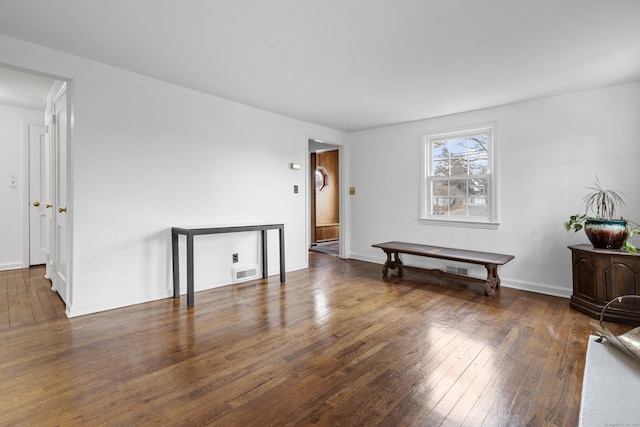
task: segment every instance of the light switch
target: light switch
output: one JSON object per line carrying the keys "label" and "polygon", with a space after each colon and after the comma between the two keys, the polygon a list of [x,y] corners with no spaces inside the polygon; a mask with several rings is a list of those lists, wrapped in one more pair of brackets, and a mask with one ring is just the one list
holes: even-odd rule
{"label": "light switch", "polygon": [[356,188],[354,187],[350,187],[349,190],[349,194],[351,195],[355,195],[356,193]]}
{"label": "light switch", "polygon": [[10,179],[10,187],[14,188],[17,187],[17,178],[14,176],[13,175]]}
{"label": "light switch", "polygon": [[294,188],[293,189],[295,194],[299,193],[298,192],[298,185],[294,185]]}

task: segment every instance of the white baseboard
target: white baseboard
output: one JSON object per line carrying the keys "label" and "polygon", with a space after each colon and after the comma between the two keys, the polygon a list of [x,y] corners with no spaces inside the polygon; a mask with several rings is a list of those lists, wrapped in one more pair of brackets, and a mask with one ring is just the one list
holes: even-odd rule
{"label": "white baseboard", "polygon": [[131,298],[128,299],[114,300],[98,304],[87,305],[81,306],[77,304],[69,305],[66,306],[66,316],[69,318],[117,309],[167,298],[167,295],[154,295],[147,298],[141,298],[137,299]]}
{"label": "white baseboard", "polygon": [[[81,306],[75,305],[68,305],[66,311],[67,317],[71,318],[125,307],[173,297],[173,289],[167,289],[166,294],[157,294],[142,298],[130,298],[105,302],[97,304]],[[231,283],[230,279],[202,284],[196,284],[193,292],[197,292],[227,286],[240,284],[243,282]],[[269,277],[279,276],[279,269],[269,270]],[[186,295],[186,284],[181,283],[181,295]],[[298,265],[287,271],[301,270],[307,267]],[[260,277],[252,280],[258,280],[262,277]]]}
{"label": "white baseboard", "polygon": [[348,256],[348,259],[354,259],[367,262],[383,265],[386,261],[386,257],[377,257],[364,254],[360,254],[351,252]]}
{"label": "white baseboard", "polygon": [[516,279],[505,278],[501,277],[501,286],[504,287],[537,293],[565,298],[570,298],[572,294],[572,290],[561,287],[555,285],[534,283],[516,280]]}
{"label": "white baseboard", "polygon": [[17,262],[13,263],[8,263],[0,264],[0,271],[12,270],[21,269],[25,268],[21,262]]}

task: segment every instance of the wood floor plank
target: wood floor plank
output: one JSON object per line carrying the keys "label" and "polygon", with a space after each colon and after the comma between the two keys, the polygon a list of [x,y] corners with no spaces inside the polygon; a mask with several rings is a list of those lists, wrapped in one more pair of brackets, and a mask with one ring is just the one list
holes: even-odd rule
{"label": "wood floor plank", "polygon": [[546,425],[568,426],[577,424],[587,339],[590,334],[587,317],[570,309],[566,299],[503,288],[490,298],[482,296],[482,288],[438,280],[414,272],[382,279],[381,265],[311,253],[309,268],[288,273],[286,285],[274,277],[198,292],[195,307],[187,308],[184,299],[168,299],[71,319],[64,317],[64,304],[43,277],[44,267],[0,273],[0,425],[205,425],[228,426],[374,425],[513,426]]}
{"label": "wood floor plank", "polygon": [[[514,362],[518,361],[511,354],[526,343],[531,333],[530,329],[524,328],[511,328],[507,334],[504,341],[496,354],[496,360],[491,369],[487,370],[485,375],[480,377],[480,382],[484,387],[473,403],[469,400],[468,404],[470,408],[461,425],[470,426],[491,425],[495,420],[487,422],[496,403],[503,399],[503,391],[505,386],[508,386],[513,379],[514,371],[516,376],[522,369],[526,369],[526,365]],[[476,397],[472,395],[466,397]]]}
{"label": "wood floor plank", "polygon": [[10,321],[9,304],[9,280],[8,273],[0,271],[0,331],[6,330],[10,329],[11,325]]}

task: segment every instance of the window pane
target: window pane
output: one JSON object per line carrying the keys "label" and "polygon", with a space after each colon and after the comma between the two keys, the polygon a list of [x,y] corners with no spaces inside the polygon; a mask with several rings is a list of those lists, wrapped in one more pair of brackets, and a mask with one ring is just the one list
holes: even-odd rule
{"label": "window pane", "polygon": [[468,175],[468,164],[466,156],[458,156],[451,159],[451,175],[457,176],[461,176]]}
{"label": "window pane", "polygon": [[466,155],[467,151],[467,138],[457,138],[449,140],[448,141],[452,156],[462,157]]}
{"label": "window pane", "polygon": [[448,180],[444,179],[446,180],[434,180],[432,186],[432,194],[434,197],[437,196],[448,196],[449,194],[449,184]]}
{"label": "window pane", "polygon": [[478,150],[470,149],[468,152],[468,157],[470,161],[475,160],[486,160],[487,158],[487,154],[488,154],[486,150]]}
{"label": "window pane", "polygon": [[450,161],[448,160],[437,160],[433,162],[433,175],[436,176],[449,176],[450,174],[450,167],[449,169]]}
{"label": "window pane", "polygon": [[467,138],[467,144],[469,156],[482,156],[486,157],[488,148],[488,135],[484,134],[480,134]]}
{"label": "window pane", "polygon": [[455,179],[450,181],[450,195],[456,197],[466,197],[468,194],[468,179]]}
{"label": "window pane", "polygon": [[469,175],[486,174],[488,169],[488,162],[486,158],[482,159],[470,159],[468,165]]}
{"label": "window pane", "polygon": [[434,197],[432,200],[432,204],[431,215],[448,215],[448,211],[449,197]]}
{"label": "window pane", "polygon": [[447,149],[447,145],[446,141],[436,141],[432,143],[433,155],[433,159],[438,159],[449,158],[449,150]]}
{"label": "window pane", "polygon": [[470,178],[468,181],[468,194],[475,196],[483,196],[486,198],[488,195],[488,183],[486,178]]}
{"label": "window pane", "polygon": [[467,216],[467,208],[466,197],[452,197],[450,204],[450,215],[455,216]]}
{"label": "window pane", "polygon": [[489,212],[488,210],[487,197],[485,196],[479,196],[475,197],[469,197],[467,200],[468,212],[469,216],[473,216],[480,217],[487,216]]}

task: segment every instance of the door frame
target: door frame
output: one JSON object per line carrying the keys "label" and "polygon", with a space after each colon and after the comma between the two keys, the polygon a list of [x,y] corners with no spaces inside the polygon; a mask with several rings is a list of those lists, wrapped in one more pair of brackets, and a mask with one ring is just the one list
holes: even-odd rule
{"label": "door frame", "polygon": [[348,193],[346,189],[347,176],[346,171],[346,148],[344,144],[329,138],[307,134],[306,137],[306,153],[304,167],[305,174],[306,202],[306,212],[305,216],[306,236],[305,248],[306,252],[306,265],[308,268],[309,262],[309,249],[311,245],[311,191],[315,191],[315,184],[311,180],[310,161],[311,147],[312,141],[327,144],[329,149],[338,149],[339,173],[340,178],[339,187],[339,217],[340,223],[339,246],[339,258],[343,259],[347,259],[348,248],[347,235],[346,230],[348,230],[346,196]]}
{"label": "door frame", "polygon": [[[75,106],[74,101],[75,84],[73,79],[0,62],[0,67],[2,67],[58,81],[66,85],[66,99],[68,115],[67,132],[67,160],[66,164],[67,174],[67,203],[68,211],[66,236],[67,240],[67,245],[66,249],[67,255],[67,294],[69,299],[66,309],[66,315],[69,316],[72,298],[73,298],[73,233],[74,217],[73,213],[74,199],[73,185],[74,179],[74,138]],[[22,206],[22,216],[27,232],[23,232],[23,253],[22,265],[28,268],[29,264],[29,259],[28,255],[29,243],[28,238],[29,204],[23,201]],[[25,183],[25,189],[24,200],[28,201],[28,188],[30,184],[27,169],[23,167],[22,182]],[[24,144],[23,145],[23,150],[21,154],[23,165],[27,160]],[[46,127],[45,115],[49,106],[43,107],[43,121]],[[55,96],[55,94],[50,93],[49,96]]]}
{"label": "door frame", "polygon": [[[65,211],[66,223],[65,236],[66,268],[63,274],[64,278],[64,300],[66,307],[66,315],[69,316],[71,310],[73,298],[73,283],[72,279],[73,265],[73,211],[73,178],[72,174],[73,168],[73,133],[74,113],[72,99],[73,81],[59,78],[48,95],[48,102],[55,104],[56,100],[61,99],[63,95],[65,100],[66,119],[64,123],[66,130],[66,145],[65,149],[66,155],[65,161],[66,167],[66,198]],[[57,190],[59,174],[58,170],[59,160],[59,142],[51,140],[52,156],[52,188],[53,208],[59,207],[60,202],[57,198]],[[53,238],[56,233],[58,215],[54,210],[52,224],[52,239],[50,252],[55,253],[56,271],[49,271],[54,288],[60,285],[52,276],[57,274],[59,266],[58,241]],[[52,110],[57,122],[56,126],[61,125],[58,121],[59,113],[52,105],[47,105],[47,115]],[[53,126],[50,132],[54,131]]]}

